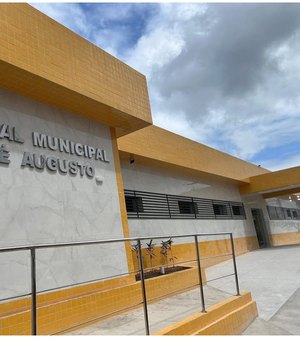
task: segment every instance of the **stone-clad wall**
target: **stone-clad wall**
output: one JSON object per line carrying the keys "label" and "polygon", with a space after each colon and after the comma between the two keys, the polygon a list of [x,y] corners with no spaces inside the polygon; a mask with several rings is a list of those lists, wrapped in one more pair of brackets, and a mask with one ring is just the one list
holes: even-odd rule
{"label": "stone-clad wall", "polygon": [[[24,139],[24,143],[17,143],[6,138],[0,139],[0,145],[5,144],[10,153],[10,165],[0,164],[0,247],[6,246],[90,240],[123,237],[119,202],[110,132],[109,128],[75,115],[70,114],[11,93],[0,90],[0,124],[14,126],[20,138]],[[43,250],[37,251],[37,273],[39,290],[85,281],[126,271],[128,266],[123,245],[109,246],[99,246]],[[29,271],[29,252],[0,254],[0,298],[26,292],[30,288]],[[33,131],[87,145],[105,150],[109,163],[102,161],[33,146],[32,135]],[[40,170],[29,166],[21,167],[24,152],[34,153],[91,165],[96,169],[94,178],[66,173],[52,172],[48,169]],[[96,176],[103,180],[102,184],[96,182]]]}

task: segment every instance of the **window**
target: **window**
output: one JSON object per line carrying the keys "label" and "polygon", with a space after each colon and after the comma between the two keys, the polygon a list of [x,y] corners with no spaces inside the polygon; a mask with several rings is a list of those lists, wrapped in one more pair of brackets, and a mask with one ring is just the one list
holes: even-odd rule
{"label": "window", "polygon": [[196,203],[195,202],[183,201],[178,201],[178,203],[180,214],[194,214],[194,215],[198,213],[198,208]]}
{"label": "window", "polygon": [[217,215],[229,215],[228,212],[227,207],[226,205],[218,204],[213,204],[214,214]]}
{"label": "window", "polygon": [[143,205],[142,197],[129,196],[125,196],[126,206],[127,212],[144,212]]}
{"label": "window", "polygon": [[184,196],[142,191],[130,190],[125,189],[124,193],[126,202],[126,206],[129,219],[198,219],[206,220],[215,219],[232,219],[236,220],[241,219],[246,219],[244,207],[242,202],[235,201],[215,200],[205,198]]}
{"label": "window", "polygon": [[279,207],[271,206],[267,206],[269,214],[270,219],[273,220],[277,220],[300,219],[300,209],[292,209]]}
{"label": "window", "polygon": [[244,211],[243,206],[237,205],[232,205],[232,211],[234,216],[243,216],[245,215]]}
{"label": "window", "polygon": [[267,206],[268,212],[269,213],[269,217],[271,220],[275,220],[278,219],[278,216],[276,207],[272,206]]}
{"label": "window", "polygon": [[283,220],[285,219],[284,210],[282,207],[275,207],[277,215],[277,219]]}

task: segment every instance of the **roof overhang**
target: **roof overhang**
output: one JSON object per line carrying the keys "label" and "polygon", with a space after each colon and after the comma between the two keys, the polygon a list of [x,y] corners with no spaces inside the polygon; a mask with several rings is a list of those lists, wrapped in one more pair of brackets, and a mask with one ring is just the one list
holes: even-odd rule
{"label": "roof overhang", "polygon": [[247,178],[249,184],[244,184],[240,186],[240,191],[241,195],[262,194],[266,198],[268,198],[295,193],[300,191],[300,166],[286,169],[267,173]]}
{"label": "roof overhang", "polygon": [[171,173],[192,178],[196,180],[211,180],[216,181],[220,183],[228,183],[238,185],[244,184],[246,182],[242,181],[236,180],[222,176],[220,176],[206,172],[201,171],[182,166],[171,164],[170,163],[142,156],[126,152],[119,151],[120,159],[123,161],[128,162],[129,165],[134,160],[134,164],[141,165],[150,168],[152,168],[163,171],[169,174]]}
{"label": "roof overhang", "polygon": [[204,145],[155,126],[150,126],[128,135],[118,138],[118,148],[123,158],[132,155],[142,163],[156,167],[161,166],[170,171],[178,170],[183,173],[187,173],[203,177],[204,174],[210,177],[214,176],[229,181],[241,184],[249,182],[243,177],[269,172],[267,170],[237,158]]}
{"label": "roof overhang", "polygon": [[78,114],[115,128],[118,136],[126,134],[152,124],[152,120],[146,80],[144,76],[99,48],[27,4],[9,3],[1,3],[0,8],[0,27],[1,43],[0,66],[0,87],[70,112]]}

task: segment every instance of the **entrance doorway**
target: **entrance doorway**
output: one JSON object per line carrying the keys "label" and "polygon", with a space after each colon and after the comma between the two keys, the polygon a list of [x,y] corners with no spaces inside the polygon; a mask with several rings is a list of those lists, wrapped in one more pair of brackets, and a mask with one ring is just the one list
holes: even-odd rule
{"label": "entrance doorway", "polygon": [[253,215],[253,220],[255,227],[256,232],[258,241],[260,248],[264,248],[268,246],[268,239],[266,230],[265,223],[263,215],[262,209],[251,209],[252,217]]}

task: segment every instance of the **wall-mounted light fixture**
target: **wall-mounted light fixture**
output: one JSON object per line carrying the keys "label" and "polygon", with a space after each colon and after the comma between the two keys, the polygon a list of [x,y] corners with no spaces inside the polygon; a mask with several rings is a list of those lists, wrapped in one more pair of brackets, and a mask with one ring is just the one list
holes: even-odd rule
{"label": "wall-mounted light fixture", "polygon": [[103,184],[104,179],[101,175],[97,175],[95,178],[97,184]]}
{"label": "wall-mounted light fixture", "polygon": [[133,164],[135,161],[133,154],[132,156],[131,154],[129,160],[130,164]]}

